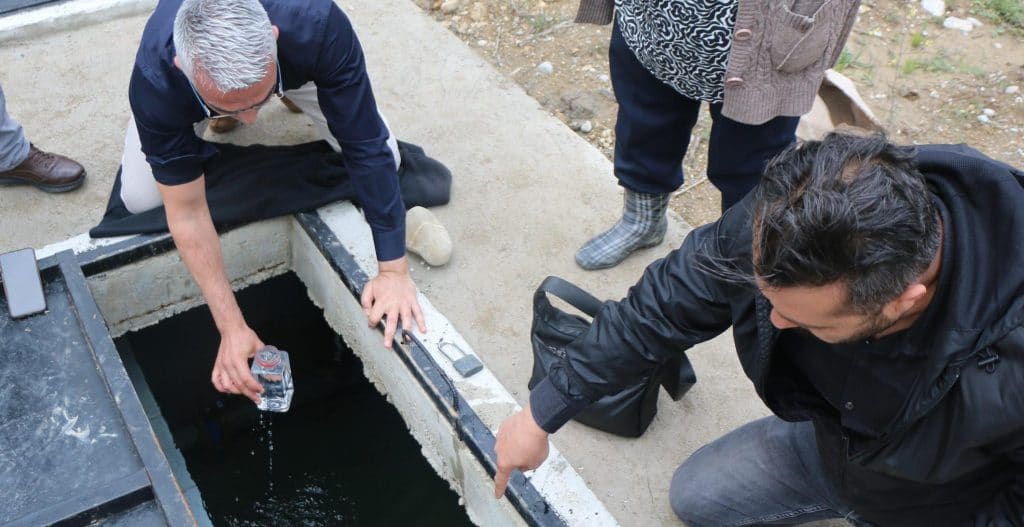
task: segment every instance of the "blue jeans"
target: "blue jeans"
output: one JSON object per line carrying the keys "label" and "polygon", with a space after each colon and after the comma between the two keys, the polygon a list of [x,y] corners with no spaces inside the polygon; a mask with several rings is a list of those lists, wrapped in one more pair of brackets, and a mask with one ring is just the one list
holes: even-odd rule
{"label": "blue jeans", "polygon": [[[701,102],[683,96],[673,88],[654,77],[637,59],[623,39],[616,23],[613,29],[609,50],[610,75],[618,104],[614,161],[615,174],[622,186],[634,191],[652,194],[671,193],[683,184],[682,160],[687,150],[693,128],[697,120]],[[713,123],[708,148],[708,178],[722,194],[722,211],[739,201],[759,182],[766,162],[794,142],[799,117],[778,117],[759,125],[748,125],[734,121],[722,115],[722,103],[709,104]]]}
{"label": "blue jeans", "polygon": [[792,423],[771,416],[751,422],[700,448],[675,471],[670,488],[670,503],[679,518],[691,527],[727,527],[773,525],[794,525],[825,519],[844,518],[853,525],[868,527],[836,494],[833,486],[826,476],[817,447],[813,426],[810,422]]}
{"label": "blue jeans", "polygon": [[14,168],[27,158],[29,151],[29,144],[24,135],[21,125],[8,115],[6,108],[6,102],[2,86],[0,86],[0,173]]}

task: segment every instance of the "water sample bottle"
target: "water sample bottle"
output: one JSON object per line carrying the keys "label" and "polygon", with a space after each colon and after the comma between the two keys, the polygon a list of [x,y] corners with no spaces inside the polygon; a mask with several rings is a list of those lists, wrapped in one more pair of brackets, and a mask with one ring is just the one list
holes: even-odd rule
{"label": "water sample bottle", "polygon": [[285,412],[289,409],[294,391],[288,353],[271,346],[266,346],[256,354],[252,364],[251,371],[253,375],[262,386],[263,390],[257,407],[261,410],[266,411]]}

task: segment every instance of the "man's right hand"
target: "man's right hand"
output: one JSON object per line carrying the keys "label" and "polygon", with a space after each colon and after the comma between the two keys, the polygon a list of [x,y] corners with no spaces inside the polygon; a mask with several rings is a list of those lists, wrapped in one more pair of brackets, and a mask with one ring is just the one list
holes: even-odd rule
{"label": "man's right hand", "polygon": [[225,393],[231,393],[244,395],[258,404],[262,386],[251,374],[248,359],[265,346],[255,333],[248,325],[235,330],[221,332],[221,340],[211,379],[216,389]]}
{"label": "man's right hand", "polygon": [[511,473],[515,468],[523,471],[537,469],[546,459],[549,452],[548,435],[534,420],[529,405],[504,421],[500,426],[496,436],[495,447],[497,469],[495,476],[495,498],[500,498],[504,495]]}

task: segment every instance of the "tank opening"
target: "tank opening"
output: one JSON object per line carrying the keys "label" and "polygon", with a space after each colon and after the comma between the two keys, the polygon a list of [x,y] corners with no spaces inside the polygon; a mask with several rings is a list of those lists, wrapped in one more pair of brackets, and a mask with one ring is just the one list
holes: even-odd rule
{"label": "tank opening", "polygon": [[123,355],[131,354],[139,366],[201,495],[208,517],[217,526],[307,525],[312,526],[472,525],[455,492],[431,469],[398,413],[363,375],[361,361],[328,326],[321,311],[307,298],[304,284],[291,272],[242,290],[236,295],[247,321],[264,342],[289,352],[296,390],[289,412],[281,414],[259,412],[251,401],[238,396],[220,394],[211,386],[210,375],[220,340],[207,306],[198,307],[139,331],[126,334],[115,342]]}

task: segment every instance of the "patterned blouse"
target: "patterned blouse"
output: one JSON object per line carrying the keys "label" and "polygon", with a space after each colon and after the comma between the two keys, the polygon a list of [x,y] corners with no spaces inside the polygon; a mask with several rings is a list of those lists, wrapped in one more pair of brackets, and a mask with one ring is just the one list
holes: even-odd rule
{"label": "patterned blouse", "polygon": [[735,21],[738,0],[615,0],[617,19],[622,36],[641,64],[657,78],[690,99],[715,103],[723,101],[724,79]]}

